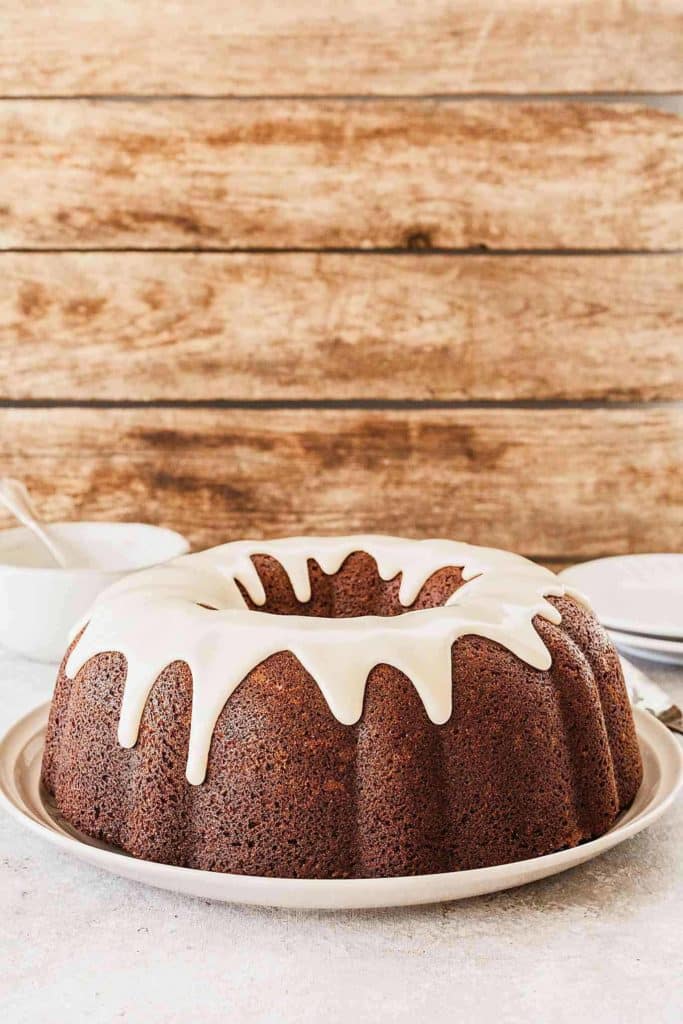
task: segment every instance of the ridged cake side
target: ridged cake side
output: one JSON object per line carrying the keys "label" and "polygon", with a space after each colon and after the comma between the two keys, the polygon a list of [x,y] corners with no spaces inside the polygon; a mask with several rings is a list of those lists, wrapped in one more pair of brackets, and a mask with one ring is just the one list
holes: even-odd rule
{"label": "ridged cake side", "polygon": [[[227,702],[214,732],[205,782],[193,787],[185,778],[193,682],[187,665],[176,661],[162,673],[151,692],[134,749],[119,747],[117,729],[126,670],[125,658],[114,652],[92,658],[72,682],[60,668],[47,734],[42,777],[64,817],[87,834],[110,842],[141,858],[219,871],[288,877],[370,877],[424,873],[480,867],[542,855],[604,833],[636,794],[643,772],[631,712],[616,651],[592,614],[569,598],[551,599],[563,616],[559,627],[537,617],[535,624],[553,658],[549,672],[533,669],[496,643],[477,636],[464,636],[453,646],[453,714],[443,726],[431,723],[410,680],[389,665],[378,665],[369,676],[362,719],[352,727],[336,721],[314,681],[291,653],[274,654],[250,673]],[[305,611],[317,615],[399,614],[398,581],[381,582],[371,557],[357,552],[332,579],[311,564],[312,598]],[[269,595],[265,610],[302,613],[285,574],[271,558],[255,559]],[[462,580],[458,569],[438,571],[425,585],[412,608],[442,604]]]}

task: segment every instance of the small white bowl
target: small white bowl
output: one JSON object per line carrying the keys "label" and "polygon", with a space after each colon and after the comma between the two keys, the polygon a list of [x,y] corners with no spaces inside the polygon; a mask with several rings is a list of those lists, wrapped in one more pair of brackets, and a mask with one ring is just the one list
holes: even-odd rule
{"label": "small white bowl", "polygon": [[66,651],[70,631],[86,614],[97,596],[102,590],[131,572],[170,560],[189,552],[189,544],[183,536],[169,529],[141,523],[71,522],[51,524],[49,528],[63,544],[73,559],[74,568],[63,569],[52,566],[49,554],[27,528],[21,527],[0,531],[0,644],[11,651],[39,661],[59,662]]}

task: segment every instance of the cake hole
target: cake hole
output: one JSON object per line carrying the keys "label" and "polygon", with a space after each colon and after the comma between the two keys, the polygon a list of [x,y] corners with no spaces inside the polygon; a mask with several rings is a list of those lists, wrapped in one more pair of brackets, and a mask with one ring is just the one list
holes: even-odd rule
{"label": "cake hole", "polygon": [[453,566],[438,569],[425,583],[413,604],[406,607],[401,604],[399,597],[401,574],[388,581],[381,579],[375,560],[365,552],[355,552],[347,558],[337,573],[328,576],[314,560],[309,558],[308,565],[311,594],[310,600],[304,603],[297,600],[287,573],[276,559],[267,555],[253,555],[252,559],[266,594],[265,604],[257,605],[251,600],[245,588],[236,581],[247,606],[253,610],[272,614],[335,618],[352,618],[364,616],[394,616],[421,609],[443,606],[449,598],[464,582],[461,569]]}

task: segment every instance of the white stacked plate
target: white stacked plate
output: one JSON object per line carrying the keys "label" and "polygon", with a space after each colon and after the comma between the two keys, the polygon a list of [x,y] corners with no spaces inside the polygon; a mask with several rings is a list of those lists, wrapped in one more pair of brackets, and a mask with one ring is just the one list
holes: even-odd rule
{"label": "white stacked plate", "polygon": [[629,655],[672,664],[683,664],[683,554],[644,554],[599,559],[574,566],[560,573],[563,581],[585,594],[599,618],[620,650]]}

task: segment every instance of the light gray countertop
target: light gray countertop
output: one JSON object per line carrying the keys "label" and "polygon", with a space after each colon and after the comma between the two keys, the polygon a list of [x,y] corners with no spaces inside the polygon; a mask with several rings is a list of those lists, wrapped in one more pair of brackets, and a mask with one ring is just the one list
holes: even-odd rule
{"label": "light gray countertop", "polygon": [[[584,866],[520,889],[446,905],[409,909],[334,914],[252,909],[183,897],[111,876],[60,853],[0,813],[0,1019],[8,1024],[49,1020],[102,1022],[277,1021],[306,1022],[369,1021],[378,1022],[537,1021],[682,1022],[683,1010],[683,799],[649,830]],[[55,670],[0,655],[0,732],[50,694]],[[683,703],[683,671],[641,664],[644,669]]]}

